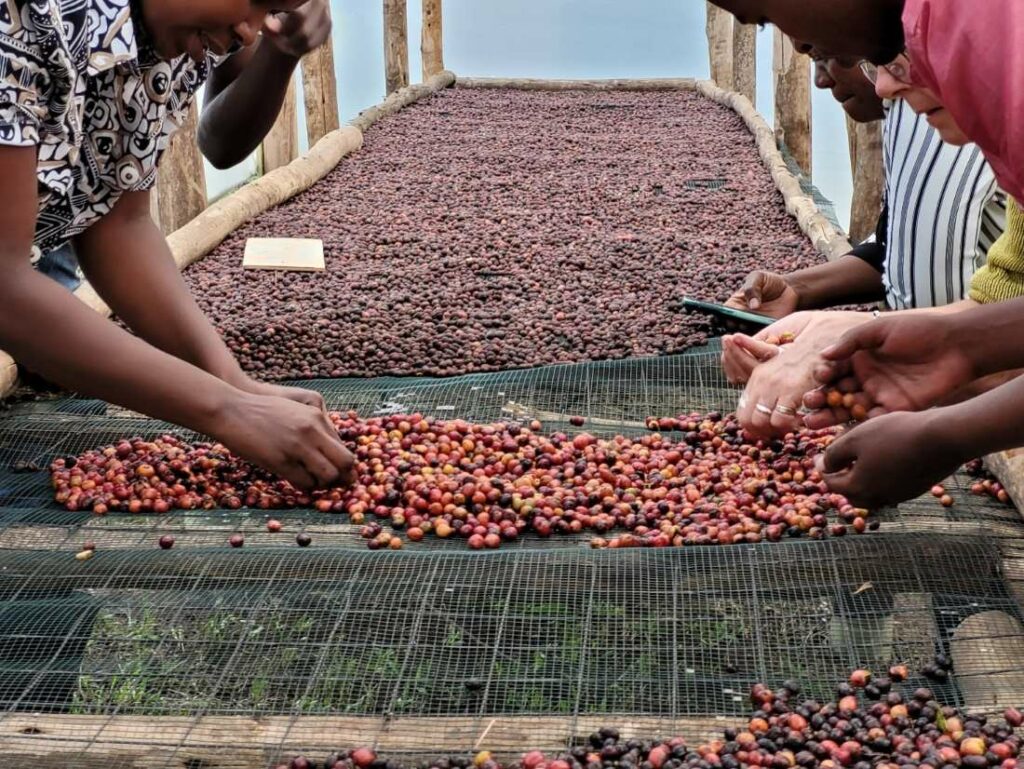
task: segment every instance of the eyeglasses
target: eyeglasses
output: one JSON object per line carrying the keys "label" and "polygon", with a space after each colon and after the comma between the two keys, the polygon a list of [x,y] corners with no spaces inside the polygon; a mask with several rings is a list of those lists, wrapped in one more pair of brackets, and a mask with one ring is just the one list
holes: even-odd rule
{"label": "eyeglasses", "polygon": [[[911,85],[911,67],[909,59],[904,54],[892,62],[881,67],[891,76],[898,81],[906,85]],[[873,84],[877,84],[879,67],[867,60],[860,61],[860,67],[865,77]]]}

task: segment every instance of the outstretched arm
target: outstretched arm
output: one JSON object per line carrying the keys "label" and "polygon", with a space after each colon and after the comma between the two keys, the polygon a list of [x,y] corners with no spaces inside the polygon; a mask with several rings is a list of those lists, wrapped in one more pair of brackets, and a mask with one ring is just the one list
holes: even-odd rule
{"label": "outstretched arm", "polygon": [[899,502],[915,497],[971,459],[1024,444],[1024,379],[1018,378],[987,393],[957,405],[920,412],[901,412],[878,417],[855,428],[830,446],[822,457],[822,468],[830,490],[848,497],[856,506],[873,507]]}
{"label": "outstretched arm", "polygon": [[[62,287],[33,269],[29,260],[37,214],[36,148],[30,147],[0,147],[0,250],[0,345],[32,369],[58,383],[217,438],[244,457],[305,488],[352,480],[353,461],[326,416],[316,408],[280,397],[248,393],[197,366],[146,343],[98,315]],[[122,268],[129,280],[139,278],[130,265],[133,254],[145,249],[130,239],[115,237],[119,217],[113,215],[91,227],[94,246],[86,245],[84,264],[105,290],[112,306],[131,308],[123,299],[124,288],[112,291],[109,279],[96,269],[95,243],[101,241],[117,257],[106,260],[107,269]],[[130,284],[140,303],[159,297],[162,287],[148,282]],[[213,349],[185,343],[195,359],[205,359]]]}

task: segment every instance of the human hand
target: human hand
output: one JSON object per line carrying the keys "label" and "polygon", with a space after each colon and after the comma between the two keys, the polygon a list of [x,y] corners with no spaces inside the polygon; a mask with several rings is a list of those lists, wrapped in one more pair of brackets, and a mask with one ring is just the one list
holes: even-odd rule
{"label": "human hand", "polygon": [[782,318],[797,311],[799,300],[797,292],[788,284],[783,275],[765,271],[757,270],[748,274],[740,288],[727,301],[724,305],[736,309],[755,312],[775,318]]}
{"label": "human hand", "polygon": [[[737,417],[743,427],[754,436],[760,438],[784,435],[802,427],[802,421],[798,412],[804,394],[815,386],[814,371],[821,361],[820,350],[832,344],[845,330],[872,319],[867,313],[831,312],[801,312],[788,316],[760,332],[754,339],[761,342],[770,337],[792,336],[794,341],[783,348],[784,352],[756,366],[751,372],[737,411]],[[733,342],[739,341],[737,334]]]}
{"label": "human hand", "polygon": [[263,37],[281,52],[296,59],[320,47],[330,36],[332,25],[328,0],[308,0],[299,7],[291,11],[267,15],[263,28]]}
{"label": "human hand", "polygon": [[342,443],[334,426],[323,410],[285,397],[252,394],[239,391],[239,396],[229,403],[218,423],[218,429],[213,430],[214,437],[240,456],[287,480],[298,488],[307,489],[353,484],[357,479],[354,455]]}
{"label": "human hand", "polygon": [[234,383],[238,388],[251,394],[281,397],[313,407],[327,414],[326,404],[320,393],[300,387],[286,386],[261,381],[245,376],[240,382]]}
{"label": "human hand", "polygon": [[831,491],[847,497],[852,504],[870,509],[914,498],[954,472],[965,459],[955,454],[956,442],[944,439],[936,430],[937,419],[942,419],[941,413],[931,411],[918,413],[904,412],[883,415],[859,425],[832,443],[816,461],[818,468]]}
{"label": "human hand", "polygon": [[729,382],[735,385],[746,384],[754,370],[762,363],[772,359],[781,353],[781,347],[741,334],[722,336],[722,349],[721,364]]}
{"label": "human hand", "polygon": [[[932,407],[978,377],[964,349],[954,341],[954,316],[911,314],[878,319],[847,332],[838,343],[822,351],[823,362],[815,371],[815,380],[827,386],[853,377],[870,405],[869,417],[900,411],[919,411]],[[804,397],[804,406],[812,411],[805,421],[808,427],[819,429],[838,422],[839,418],[822,403],[822,393],[811,391]]]}

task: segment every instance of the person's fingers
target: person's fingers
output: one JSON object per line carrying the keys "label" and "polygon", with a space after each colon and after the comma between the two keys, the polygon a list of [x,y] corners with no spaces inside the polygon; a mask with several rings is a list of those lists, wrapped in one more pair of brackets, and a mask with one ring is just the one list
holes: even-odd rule
{"label": "person's fingers", "polygon": [[777,401],[770,419],[770,426],[773,432],[777,434],[798,431],[802,421],[798,413],[799,403],[796,403],[792,397],[782,397]]}
{"label": "person's fingers", "polygon": [[749,431],[758,436],[768,436],[773,434],[771,422],[776,402],[773,397],[770,401],[763,393],[759,396],[752,394],[747,396],[752,398],[748,423],[744,425]]}
{"label": "person's fingers", "polygon": [[735,346],[743,350],[760,362],[765,362],[774,358],[780,354],[782,348],[778,346],[770,344],[742,334],[737,334],[733,341]]}
{"label": "person's fingers", "polygon": [[835,385],[836,388],[840,393],[847,394],[857,393],[861,389],[860,384],[855,377],[846,376],[838,380]]}
{"label": "person's fingers", "polygon": [[302,463],[298,462],[288,462],[279,474],[293,486],[299,489],[306,490],[310,490],[317,487],[317,481],[306,469]]}
{"label": "person's fingers", "polygon": [[832,417],[836,424],[842,425],[850,422],[852,418],[850,410],[844,407],[840,407],[832,409]]}
{"label": "person's fingers", "polygon": [[821,430],[831,428],[841,424],[836,419],[835,413],[830,409],[824,409],[816,410],[804,415],[803,422],[805,427],[811,430]]}
{"label": "person's fingers", "polygon": [[725,303],[725,306],[735,309],[744,310],[749,309],[747,302],[741,290],[731,296]]}
{"label": "person's fingers", "polygon": [[815,381],[822,385],[830,385],[845,376],[852,369],[849,361],[844,361],[835,362],[823,361],[814,366],[812,374]]}
{"label": "person's fingers", "polygon": [[329,464],[333,474],[329,482],[341,481],[350,486],[355,477],[355,461],[353,456],[337,437],[337,433],[332,431],[334,436],[326,438],[320,449]]}
{"label": "person's fingers", "polygon": [[312,451],[309,455],[303,458],[302,462],[303,466],[314,479],[318,489],[324,489],[336,484],[341,476],[341,470],[329,461],[325,454],[319,451]]}
{"label": "person's fingers", "polygon": [[754,405],[748,388],[744,390],[739,399],[737,406],[736,415],[737,419],[742,426],[746,428],[749,424]]}
{"label": "person's fingers", "polygon": [[822,350],[821,355],[825,360],[834,361],[848,360],[856,351],[875,349],[884,344],[889,326],[883,321],[874,321],[862,324],[848,331],[834,344]]}
{"label": "person's fingers", "polygon": [[745,301],[750,310],[758,310],[761,306],[763,289],[765,278],[764,272],[755,272],[748,275],[744,282],[742,290]]}
{"label": "person's fingers", "polygon": [[827,474],[835,474],[847,469],[856,462],[859,453],[858,448],[859,442],[855,430],[841,437],[828,446],[822,457],[823,461],[822,470]]}
{"label": "person's fingers", "polygon": [[868,418],[871,419],[886,415],[886,414],[890,413],[888,410],[881,406],[877,406],[868,410]]}
{"label": "person's fingers", "polygon": [[803,398],[803,406],[807,409],[813,411],[817,411],[825,408],[827,404],[827,396],[824,388],[817,388],[806,393]]}
{"label": "person's fingers", "polygon": [[721,361],[724,373],[731,384],[744,384],[749,380],[750,376],[757,365],[757,361],[745,351],[737,347],[731,340],[727,342],[723,341],[723,351]]}
{"label": "person's fingers", "polygon": [[272,37],[281,35],[284,27],[284,22],[280,14],[271,13],[265,16],[262,32]]}

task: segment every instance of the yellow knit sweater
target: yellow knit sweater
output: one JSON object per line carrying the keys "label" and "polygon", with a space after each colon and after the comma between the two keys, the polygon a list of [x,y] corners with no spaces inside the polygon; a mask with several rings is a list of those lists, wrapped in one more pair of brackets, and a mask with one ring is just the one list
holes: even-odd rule
{"label": "yellow knit sweater", "polygon": [[1010,199],[1007,208],[1007,228],[1003,235],[993,244],[989,251],[986,265],[976,272],[972,279],[969,294],[970,298],[979,303],[992,303],[1024,296],[1024,212],[1019,203]]}

